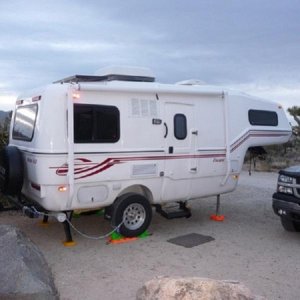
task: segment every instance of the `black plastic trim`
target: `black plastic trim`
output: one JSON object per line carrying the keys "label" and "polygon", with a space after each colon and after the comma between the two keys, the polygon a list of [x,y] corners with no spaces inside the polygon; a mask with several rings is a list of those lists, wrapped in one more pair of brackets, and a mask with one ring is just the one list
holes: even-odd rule
{"label": "black plastic trim", "polygon": [[[300,214],[300,205],[299,205],[296,203],[273,199],[272,207],[275,214],[281,217],[283,216],[294,221],[295,221],[299,222]],[[285,211],[285,214],[283,215],[279,214],[279,210],[281,210]]]}
{"label": "black plastic trim", "polygon": [[279,193],[277,192],[273,194],[273,199],[282,201],[295,203],[300,204],[300,199],[294,196],[295,195],[290,195],[282,193]]}

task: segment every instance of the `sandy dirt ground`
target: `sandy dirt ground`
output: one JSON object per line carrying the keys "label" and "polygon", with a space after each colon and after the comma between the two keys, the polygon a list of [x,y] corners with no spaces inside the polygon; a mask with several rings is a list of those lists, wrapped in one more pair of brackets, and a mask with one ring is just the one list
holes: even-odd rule
{"label": "sandy dirt ground", "polygon": [[[119,245],[107,245],[105,240],[96,241],[86,239],[74,233],[74,240],[78,243],[75,247],[67,248],[60,242],[65,239],[62,225],[53,220],[47,228],[38,225],[39,221],[26,218],[17,213],[5,212],[0,214],[0,224],[15,224],[22,230],[38,245],[52,269],[61,299],[134,299],[137,290],[148,280],[156,276],[195,276],[229,280],[237,280],[243,282],[256,294],[272,299],[294,300],[299,298],[300,254],[300,234],[285,232],[281,226],[279,218],[272,211],[272,195],[276,187],[277,173],[253,173],[251,177],[244,171],[240,178],[238,187],[234,192],[221,197],[221,208],[225,218],[224,222],[212,222],[209,217],[215,210],[215,197],[191,201],[192,218],[167,220],[155,213],[149,231],[151,236],[137,241]],[[100,216],[92,215],[78,218],[73,220],[75,226],[87,233],[99,235],[107,233],[111,228],[108,222]],[[196,233],[213,237],[216,240],[191,248],[187,248],[169,243],[169,239],[190,233]]]}

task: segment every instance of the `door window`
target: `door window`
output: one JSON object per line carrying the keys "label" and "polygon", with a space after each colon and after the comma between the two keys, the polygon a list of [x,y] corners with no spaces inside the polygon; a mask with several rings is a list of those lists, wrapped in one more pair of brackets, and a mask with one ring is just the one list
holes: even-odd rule
{"label": "door window", "polygon": [[183,114],[176,114],[174,117],[174,134],[176,138],[176,139],[180,140],[184,140],[187,136],[187,120],[185,115]]}

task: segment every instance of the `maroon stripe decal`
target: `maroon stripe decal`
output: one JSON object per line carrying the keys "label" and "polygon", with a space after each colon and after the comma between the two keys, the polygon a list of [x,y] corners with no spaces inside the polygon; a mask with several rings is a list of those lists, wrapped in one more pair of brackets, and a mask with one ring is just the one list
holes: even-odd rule
{"label": "maroon stripe decal", "polygon": [[165,156],[160,156],[138,157],[134,157],[118,158],[112,159],[112,158],[106,160],[105,162],[108,160],[110,161],[104,165],[104,162],[100,164],[99,164],[97,168],[93,168],[93,172],[89,172],[88,174],[84,174],[79,177],[74,178],[76,179],[80,179],[95,175],[100,173],[116,165],[117,164],[119,164],[131,161],[138,161],[153,160],[157,161],[158,160],[166,160],[177,159],[198,158],[214,158],[225,157],[225,154],[208,154],[206,155],[195,155]]}
{"label": "maroon stripe decal", "polygon": [[256,131],[249,131],[246,133],[235,142],[231,145],[231,153],[233,152],[239,147],[247,140],[252,137],[281,137],[290,135],[290,133],[275,133],[266,132],[264,133]]}
{"label": "maroon stripe decal", "polygon": [[[146,161],[169,160],[188,159],[211,158],[224,158],[226,157],[225,153],[218,154],[213,152],[218,152],[221,150],[211,150],[212,153],[204,154],[187,154],[179,155],[157,156],[147,156],[125,157],[108,158],[103,161],[99,163],[94,163],[88,159],[84,158],[76,158],[74,162],[74,171],[75,179],[81,179],[89,177],[100,173],[111,168],[116,165],[128,162],[139,161]],[[245,142],[252,137],[280,137],[290,135],[290,132],[282,132],[254,131],[248,131],[234,142],[230,147],[231,154],[237,149]],[[68,172],[68,164],[66,163],[59,167],[49,167],[52,169],[56,169],[56,174],[59,176],[66,176]]]}
{"label": "maroon stripe decal", "polygon": [[[132,161],[139,161],[168,160],[187,159],[210,158],[216,158],[225,157],[225,154],[194,154],[192,155],[186,154],[182,155],[162,156],[150,156],[126,157],[108,158],[100,163],[96,163],[88,164],[92,167],[86,165],[85,163],[80,167],[76,167],[74,174],[77,175],[75,179],[80,179],[95,175],[104,171],[118,164],[124,163]],[[50,167],[56,169],[56,174],[59,176],[66,176],[68,172],[68,164],[65,164],[59,167]],[[82,164],[75,163],[76,166],[80,166]]]}

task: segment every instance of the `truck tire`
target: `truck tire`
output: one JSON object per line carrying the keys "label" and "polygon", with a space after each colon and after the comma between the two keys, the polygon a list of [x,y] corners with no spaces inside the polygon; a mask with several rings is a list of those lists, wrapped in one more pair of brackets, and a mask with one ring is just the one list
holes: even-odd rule
{"label": "truck tire", "polygon": [[285,217],[281,217],[281,223],[283,227],[286,231],[293,232],[300,232],[300,223],[293,221],[290,219]]}
{"label": "truck tire", "polygon": [[23,184],[23,164],[22,155],[20,151],[17,147],[11,146],[6,146],[0,153],[0,189],[4,194],[13,196],[18,195],[21,191]]}
{"label": "truck tire", "polygon": [[152,208],[148,200],[144,196],[137,194],[133,193],[129,193],[121,196],[116,200],[113,206],[112,218],[112,222],[113,226],[117,226],[123,222],[118,231],[121,235],[128,237],[134,237],[138,236],[144,232],[149,226],[151,222],[152,218]]}

